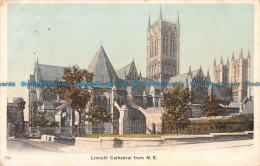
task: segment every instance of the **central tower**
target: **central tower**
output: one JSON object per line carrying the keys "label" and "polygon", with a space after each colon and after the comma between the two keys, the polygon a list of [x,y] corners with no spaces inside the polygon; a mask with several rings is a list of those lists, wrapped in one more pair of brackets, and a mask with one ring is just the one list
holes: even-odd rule
{"label": "central tower", "polygon": [[179,14],[177,14],[177,23],[172,23],[162,19],[162,12],[160,8],[160,15],[158,20],[152,25],[150,23],[150,15],[148,20],[147,41],[147,55],[146,74],[148,78],[152,78],[155,81],[160,83],[164,82],[168,82],[169,78],[176,75],[179,75],[179,65],[180,43],[180,31],[179,18]]}

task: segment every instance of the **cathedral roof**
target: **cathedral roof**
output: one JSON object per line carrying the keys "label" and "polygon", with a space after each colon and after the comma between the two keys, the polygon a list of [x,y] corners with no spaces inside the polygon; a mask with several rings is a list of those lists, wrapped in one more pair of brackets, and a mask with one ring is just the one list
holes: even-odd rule
{"label": "cathedral roof", "polygon": [[243,115],[250,114],[254,114],[254,102],[252,101],[248,101],[244,109],[241,113]]}
{"label": "cathedral roof", "polygon": [[40,77],[42,81],[49,81],[62,80],[62,75],[63,77],[65,67],[53,66],[51,65],[37,64],[37,68],[39,73],[39,77]]}
{"label": "cathedral roof", "polygon": [[152,83],[153,81],[153,79],[151,78],[142,77],[141,79],[141,83],[142,82]]}
{"label": "cathedral roof", "polygon": [[212,85],[208,87],[208,93],[213,95],[214,96],[218,98],[232,98],[232,88],[228,86],[212,86]]}
{"label": "cathedral roof", "polygon": [[118,77],[110,61],[105,52],[104,48],[101,46],[100,48],[93,59],[87,70],[89,72],[94,74],[93,82],[113,82],[118,80]]}
{"label": "cathedral roof", "polygon": [[[185,74],[181,74],[176,76],[170,77],[169,82],[169,83],[173,83],[178,82],[176,83],[180,82],[185,84],[188,77],[188,73],[183,73]],[[193,78],[199,73],[200,69],[195,70],[191,71],[192,75],[192,79]]]}
{"label": "cathedral roof", "polygon": [[126,79],[125,76],[128,75],[129,72],[132,66],[136,66],[134,65],[134,61],[132,61],[132,62],[121,68],[116,71],[117,74],[120,79]]}

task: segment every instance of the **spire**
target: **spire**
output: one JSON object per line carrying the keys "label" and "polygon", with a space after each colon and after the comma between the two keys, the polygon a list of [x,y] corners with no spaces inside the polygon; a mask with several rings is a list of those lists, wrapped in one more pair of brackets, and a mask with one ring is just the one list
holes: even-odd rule
{"label": "spire", "polygon": [[240,59],[241,58],[243,58],[243,52],[241,47]]}
{"label": "spire", "polygon": [[189,67],[188,75],[191,75],[191,64]]}
{"label": "spire", "polygon": [[148,29],[149,29],[151,25],[150,22],[150,15],[149,13],[148,24]]}
{"label": "spire", "polygon": [[209,77],[209,68],[208,68],[206,77]]}
{"label": "spire", "polygon": [[234,51],[233,49],[232,58],[232,62],[234,59]]}
{"label": "spire", "polygon": [[229,58],[227,58],[227,64],[229,64]]}
{"label": "spire", "polygon": [[179,26],[179,9],[177,12],[177,23]]}
{"label": "spire", "polygon": [[37,66],[39,64],[38,57],[37,58]]}
{"label": "spire", "polygon": [[160,15],[159,19],[162,20],[162,15],[161,4],[160,6]]}
{"label": "spire", "polygon": [[221,59],[220,64],[223,64],[223,60],[222,55],[221,53]]}
{"label": "spire", "polygon": [[251,60],[250,51],[249,49],[248,51],[248,58],[247,56],[248,60],[250,58]]}
{"label": "spire", "polygon": [[214,65],[216,65],[216,58],[214,56]]}
{"label": "spire", "polygon": [[142,78],[141,69],[139,74],[140,80]]}

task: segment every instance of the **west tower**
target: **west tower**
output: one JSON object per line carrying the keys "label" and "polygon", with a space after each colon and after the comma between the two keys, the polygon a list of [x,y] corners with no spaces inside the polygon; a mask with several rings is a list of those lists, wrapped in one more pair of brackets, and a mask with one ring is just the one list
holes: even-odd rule
{"label": "west tower", "polygon": [[233,83],[235,82],[240,83],[240,86],[234,86],[232,87],[233,97],[235,102],[239,102],[243,100],[246,96],[247,97],[250,99],[251,94],[250,93],[250,86],[246,86],[246,82],[250,82],[250,75],[251,59],[249,51],[248,54],[247,59],[244,59],[242,50],[241,48],[241,53],[239,54],[239,58],[235,60],[234,55],[234,53],[233,52],[232,59],[232,65],[231,78],[231,82]]}
{"label": "west tower", "polygon": [[177,13],[177,23],[173,23],[162,19],[162,12],[160,8],[160,12],[159,19],[154,24],[150,25],[150,17],[149,15],[147,34],[147,56],[146,73],[147,77],[152,79],[157,82],[167,82],[171,76],[179,75],[179,71],[180,37],[180,31],[179,16]]}
{"label": "west tower", "polygon": [[214,72],[214,82],[216,83],[221,82],[225,83],[229,82],[229,70],[230,66],[229,59],[227,59],[227,63],[225,64],[223,64],[223,59],[221,55],[221,60],[219,65],[216,65],[216,61],[214,58],[213,72],[214,70],[213,74]]}

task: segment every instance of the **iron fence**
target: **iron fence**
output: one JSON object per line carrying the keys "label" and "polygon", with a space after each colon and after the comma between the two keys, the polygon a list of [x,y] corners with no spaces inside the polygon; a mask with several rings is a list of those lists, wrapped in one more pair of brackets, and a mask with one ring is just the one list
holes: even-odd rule
{"label": "iron fence", "polygon": [[[40,136],[41,135],[66,136],[67,137],[87,135],[96,134],[104,134],[108,135],[111,134],[115,135],[120,134],[176,134],[176,125],[163,123],[164,124],[152,123],[147,123],[139,121],[130,121],[127,123],[120,123],[117,121],[113,122],[109,122],[93,124],[94,123],[82,123],[80,128],[77,124],[75,127],[68,126],[56,127],[47,127],[31,128],[31,133],[35,133],[40,132]],[[253,121],[249,121],[231,122],[233,121],[217,122],[211,121],[209,122],[205,123],[195,122],[197,123],[191,122],[187,125],[182,125],[186,127],[178,127],[178,134],[205,134],[221,132],[240,132],[253,130]]]}

